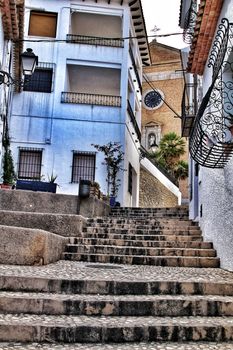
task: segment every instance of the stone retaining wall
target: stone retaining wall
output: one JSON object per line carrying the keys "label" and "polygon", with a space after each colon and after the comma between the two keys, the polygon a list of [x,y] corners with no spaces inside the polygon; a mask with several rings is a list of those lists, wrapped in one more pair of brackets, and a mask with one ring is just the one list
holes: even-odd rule
{"label": "stone retaining wall", "polygon": [[141,207],[174,207],[178,205],[178,198],[170,191],[158,180],[151,174],[141,167],[140,172],[140,182],[139,205]]}

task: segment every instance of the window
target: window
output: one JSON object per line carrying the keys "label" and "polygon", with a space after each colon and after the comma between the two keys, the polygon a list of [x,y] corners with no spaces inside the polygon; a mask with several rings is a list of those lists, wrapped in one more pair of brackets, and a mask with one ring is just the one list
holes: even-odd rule
{"label": "window", "polygon": [[32,179],[39,180],[41,176],[42,155],[42,149],[34,149],[26,148],[24,149],[20,149],[19,152],[18,179]]}
{"label": "window", "polygon": [[75,183],[79,183],[80,179],[94,181],[95,177],[95,166],[96,154],[91,152],[74,152],[73,157],[72,173],[72,177],[71,182]]}
{"label": "window", "polygon": [[132,163],[129,163],[128,172],[128,191],[131,195],[132,193],[132,188],[133,172],[133,168],[131,164]]}
{"label": "window", "polygon": [[52,91],[53,73],[53,64],[45,63],[44,64],[40,63],[39,64],[39,65],[35,70],[32,76],[28,77],[24,83],[24,91],[28,91],[43,92],[49,93]]}
{"label": "window", "polygon": [[57,17],[57,13],[47,12],[30,11],[30,15],[29,30],[28,34],[33,36],[52,37],[56,37]]}

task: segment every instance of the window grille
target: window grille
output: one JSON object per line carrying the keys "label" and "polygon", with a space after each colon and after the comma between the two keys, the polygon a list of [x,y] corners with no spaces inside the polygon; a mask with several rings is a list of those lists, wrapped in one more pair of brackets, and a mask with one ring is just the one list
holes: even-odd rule
{"label": "window grille", "polygon": [[29,29],[28,34],[33,36],[52,37],[56,37],[57,19],[57,13],[49,12],[30,11],[30,16]]}
{"label": "window grille", "polygon": [[42,149],[23,148],[25,149],[19,149],[19,155],[18,174],[18,178],[21,179],[30,179],[39,180],[41,177],[42,154]]}
{"label": "window grille", "polygon": [[73,155],[72,176],[71,182],[73,183],[77,183],[81,180],[87,180],[94,181],[95,177],[95,172],[96,154],[92,152],[74,152]]}
{"label": "window grille", "polygon": [[41,62],[40,61],[34,72],[31,77],[27,77],[24,83],[24,91],[28,91],[43,92],[49,93],[52,91],[53,85],[53,75],[55,68],[54,70],[55,65],[51,63]]}

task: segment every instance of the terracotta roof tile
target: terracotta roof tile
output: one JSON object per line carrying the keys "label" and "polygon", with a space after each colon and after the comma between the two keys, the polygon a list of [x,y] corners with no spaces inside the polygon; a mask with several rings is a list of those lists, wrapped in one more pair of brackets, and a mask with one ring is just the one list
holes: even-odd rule
{"label": "terracotta roof tile", "polygon": [[204,70],[205,66],[209,53],[219,17],[221,11],[223,0],[202,0],[199,7],[192,45],[191,45],[188,63],[187,70],[192,73],[202,75]]}

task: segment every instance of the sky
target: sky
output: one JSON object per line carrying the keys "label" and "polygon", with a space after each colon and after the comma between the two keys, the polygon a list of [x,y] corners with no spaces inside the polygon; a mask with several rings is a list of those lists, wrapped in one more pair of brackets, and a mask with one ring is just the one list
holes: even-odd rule
{"label": "sky", "polygon": [[[179,16],[180,4],[181,0],[141,0],[147,29],[148,36],[155,34],[151,30],[156,26],[161,29],[156,34],[165,34],[169,33],[182,32],[178,25],[179,20]],[[187,46],[182,39],[182,35],[176,35],[178,36],[173,36],[165,38],[158,38],[157,41],[166,45],[178,48],[182,48]],[[149,38],[149,42],[153,39]]]}

